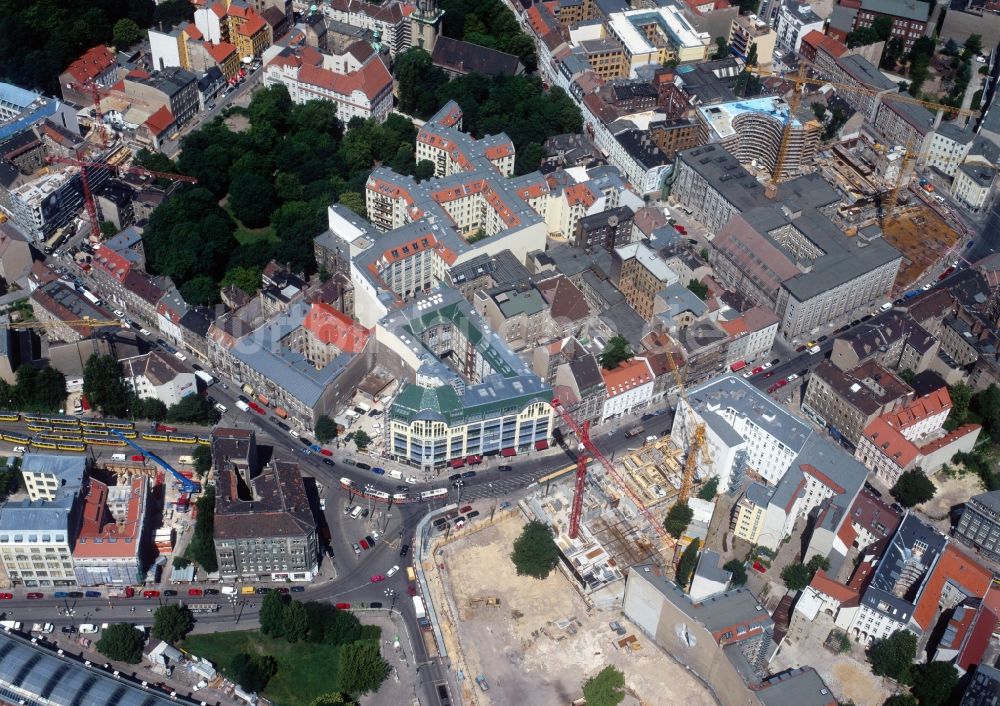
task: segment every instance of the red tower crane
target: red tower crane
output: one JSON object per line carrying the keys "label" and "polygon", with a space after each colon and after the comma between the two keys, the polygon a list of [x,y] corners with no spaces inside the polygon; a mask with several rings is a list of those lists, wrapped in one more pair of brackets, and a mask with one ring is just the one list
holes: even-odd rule
{"label": "red tower crane", "polygon": [[106,168],[118,174],[127,173],[150,177],[193,183],[198,183],[196,178],[184,175],[155,171],[136,166],[126,167],[100,162],[87,161],[64,157],[50,156],[45,159],[49,163],[55,163],[68,164],[80,167],[85,207],[92,223],[95,235],[100,233],[100,219],[90,186],[88,172],[89,168]]}
{"label": "red tower crane", "polygon": [[577,471],[570,518],[569,537],[576,538],[579,528],[579,523],[582,512],[583,495],[586,476],[586,463],[589,456],[598,461],[615,481],[619,487],[632,501],[646,520],[667,546],[673,546],[675,542],[662,525],[653,515],[637,495],[631,491],[627,484],[611,463],[590,439],[589,422],[581,426],[562,405],[558,399],[553,399],[550,404],[577,437],[583,449],[577,459]]}

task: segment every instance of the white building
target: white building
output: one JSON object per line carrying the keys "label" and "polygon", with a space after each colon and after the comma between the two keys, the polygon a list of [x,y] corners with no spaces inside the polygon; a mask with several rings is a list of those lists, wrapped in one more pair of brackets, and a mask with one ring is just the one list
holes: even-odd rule
{"label": "white building", "polygon": [[782,5],[778,15],[777,32],[777,42],[779,47],[785,51],[799,52],[803,37],[811,31],[816,30],[822,32],[824,21],[812,9],[808,3],[789,2]]}
{"label": "white building", "polygon": [[951,192],[955,199],[963,203],[970,211],[979,212],[986,208],[990,202],[990,198],[997,174],[997,170],[993,167],[975,163],[963,163],[958,169],[952,185]]}
{"label": "white building", "polygon": [[727,375],[687,391],[690,407],[682,400],[675,415],[671,434],[680,448],[689,448],[694,424],[704,421],[712,465],[699,474],[703,477],[719,476],[721,489],[727,489],[750,469],[772,485],[777,484],[805,444],[811,432],[810,427],[737,375]]}
{"label": "white building", "polygon": [[311,100],[326,100],[337,106],[337,117],[345,124],[355,117],[385,122],[392,108],[392,78],[386,66],[367,44],[359,43],[351,46],[363,45],[367,51],[346,52],[342,55],[329,55],[307,48],[298,53],[286,48],[264,67],[264,86],[285,85],[294,103],[301,104]]}
{"label": "white building", "polygon": [[606,421],[645,407],[652,401],[655,376],[646,358],[635,357],[611,370],[601,369],[607,391],[607,398],[603,406],[601,420]]}
{"label": "white building", "polygon": [[666,5],[661,7],[610,13],[605,26],[609,35],[617,39],[623,47],[633,76],[637,68],[653,64],[663,64],[671,60],[681,62],[702,61],[712,40],[708,33],[698,31],[683,14],[679,6]]}
{"label": "white building", "polygon": [[197,393],[196,379],[193,373],[182,367],[177,359],[158,350],[154,350],[143,355],[121,360],[125,380],[140,398],[156,398],[169,407],[188,395]]}
{"label": "white building", "polygon": [[54,501],[61,491],[77,492],[83,484],[86,468],[86,461],[83,457],[40,454],[32,453],[24,456],[21,463],[21,472],[30,501]]}

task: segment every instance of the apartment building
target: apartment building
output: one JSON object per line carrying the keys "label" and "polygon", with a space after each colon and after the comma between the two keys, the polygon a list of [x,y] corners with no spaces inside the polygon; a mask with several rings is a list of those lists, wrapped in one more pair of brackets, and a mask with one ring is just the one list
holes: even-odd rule
{"label": "apartment building", "polygon": [[[336,106],[338,119],[345,124],[355,117],[385,122],[392,108],[392,78],[381,58],[365,43],[359,42],[341,56],[324,55],[309,47],[296,51],[286,48],[264,67],[264,82],[266,86],[285,85],[294,103],[301,104],[311,100],[322,100],[331,102]],[[364,57],[360,61],[355,54]]]}
{"label": "apartment building", "polygon": [[612,250],[612,268],[611,279],[625,297],[630,306],[646,321],[653,316],[656,303],[656,296],[665,288],[680,281],[678,276],[655,251],[641,242],[618,247]]}
{"label": "apartment building", "polygon": [[824,20],[816,14],[808,3],[786,2],[781,4],[778,11],[776,31],[777,44],[783,51],[798,53],[800,49],[803,37],[812,31],[822,31]]}
{"label": "apartment building", "polygon": [[184,366],[173,356],[157,350],[152,350],[143,355],[126,358],[120,360],[126,384],[134,391],[139,398],[154,398],[162,402],[168,407],[178,403],[185,396],[197,393],[196,379],[193,373]]}
{"label": "apartment building", "polygon": [[955,531],[955,536],[974,547],[988,558],[994,561],[1000,560],[1000,491],[991,491],[976,495],[967,500]]}
{"label": "apartment building", "polygon": [[601,368],[601,373],[606,391],[606,396],[600,420],[604,422],[645,408],[652,402],[655,376],[647,358],[637,356],[627,361],[621,362],[616,368],[609,370]]}
{"label": "apartment building", "polygon": [[155,326],[157,319],[157,306],[165,293],[153,278],[132,260],[109,247],[107,241],[98,245],[94,252],[91,272],[94,291],[114,307],[124,310],[131,316],[149,327]]}
{"label": "apartment building", "polygon": [[148,107],[154,116],[157,110],[168,112],[172,125],[181,126],[187,123],[200,109],[200,101],[196,77],[194,73],[181,68],[169,66],[151,74],[129,74],[124,80],[124,91],[127,98]]}
{"label": "apartment building", "polygon": [[88,338],[97,331],[115,328],[106,324],[100,325],[91,325],[83,322],[87,319],[100,322],[107,322],[114,318],[108,310],[93,303],[75,290],[67,286],[57,279],[40,286],[33,291],[29,299],[34,317],[40,321],[50,322],[45,331],[46,337],[51,341],[75,342]]}
{"label": "apartment building", "polygon": [[515,351],[536,347],[544,339],[549,339],[552,329],[548,304],[540,291],[529,280],[499,285],[495,287],[480,290],[475,293],[472,303],[476,311],[488,321],[491,328]]}
{"label": "apartment building", "polygon": [[213,456],[216,475],[216,499],[214,537],[220,573],[225,579],[311,581],[317,574],[320,549],[318,535],[298,464],[276,460],[263,469],[258,468],[255,437],[252,432],[237,429],[215,428],[212,437]]}
{"label": "apartment building", "polygon": [[773,60],[773,55],[777,40],[777,35],[766,22],[756,16],[740,15],[732,19],[728,40],[731,51],[735,52],[738,56],[745,60],[749,54],[751,47],[756,47],[759,66],[765,67],[770,66]]}
{"label": "apartment building", "polygon": [[23,457],[20,469],[25,488],[31,501],[53,501],[63,492],[77,493],[83,485],[86,476],[87,464],[86,459],[80,457],[60,456],[32,453]]}
{"label": "apartment building", "polygon": [[[80,501],[83,485],[75,482],[76,473],[62,457],[32,453],[33,472],[38,480],[49,475],[55,475],[60,481],[53,498],[47,490],[38,500],[7,501],[0,509],[0,559],[12,584],[29,588],[75,586],[76,582],[72,554],[80,516]],[[74,477],[74,482],[61,483],[62,479],[68,479]]]}
{"label": "apartment building", "polygon": [[81,524],[72,553],[77,582],[81,586],[129,586],[139,584],[144,580],[146,564],[150,558],[144,548],[147,510],[148,480],[142,476],[122,485],[109,486],[96,479],[90,479],[87,493],[83,500]]}
{"label": "apartment building", "polygon": [[[37,242],[46,240],[58,229],[70,223],[78,214],[83,206],[83,186],[79,168],[70,166],[63,169],[36,176],[18,175],[0,186],[0,207],[17,227],[30,238]],[[105,167],[88,168],[89,187],[93,190],[99,190],[110,179],[110,171]]]}
{"label": "apartment building", "polygon": [[812,431],[809,426],[737,375],[725,375],[688,390],[688,401],[680,403],[688,412],[675,414],[671,435],[680,448],[690,448],[695,423],[702,422],[706,425],[706,440],[712,464],[699,473],[702,478],[718,476],[720,489],[738,488],[749,471],[772,485],[776,485],[805,446]]}
{"label": "apartment building", "polygon": [[620,206],[584,217],[577,222],[574,243],[577,247],[589,248],[600,247],[612,252],[617,247],[627,245],[631,240],[633,221],[633,210],[627,206]]}
{"label": "apartment building", "polygon": [[864,116],[867,122],[873,123],[881,104],[881,97],[898,91],[898,84],[882,73],[877,66],[863,56],[852,54],[845,54],[836,60],[831,69],[823,73],[825,77],[856,89],[839,91],[838,94],[853,108]]}
{"label": "apartment building", "polygon": [[757,545],[763,528],[766,514],[774,489],[760,483],[751,483],[732,509],[730,528],[733,532],[735,537],[742,539],[753,545]]}
{"label": "apartment building", "polygon": [[615,38],[622,46],[629,75],[633,75],[637,69],[644,66],[665,64],[669,61],[684,62],[694,62],[703,60],[712,41],[708,33],[698,31],[678,6],[667,5],[653,8],[610,13],[603,25],[608,35]]}
{"label": "apartment building", "polygon": [[99,45],[89,49],[65,69],[59,76],[59,84],[63,100],[70,103],[87,106],[93,105],[93,93],[88,86],[93,85],[102,88],[108,88],[118,81],[121,73],[116,56],[106,45]]}
{"label": "apartment building", "polygon": [[776,166],[786,127],[790,122],[791,128],[785,149],[782,177],[788,177],[812,166],[823,129],[821,124],[810,114],[790,115],[790,108],[783,98],[771,96],[699,107],[696,112],[701,132],[701,143],[719,143],[742,163],[747,164],[755,161],[759,167],[772,171]]}
{"label": "apartment building", "polygon": [[695,602],[653,565],[638,565],[631,568],[627,577],[623,607],[626,616],[659,646],[674,655],[679,662],[699,674],[710,674],[715,689],[723,706],[762,705],[757,692],[748,688],[748,683],[756,685],[767,675],[766,663],[773,650],[774,623],[757,598],[748,589],[738,588]]}
{"label": "apartment building", "polygon": [[926,35],[931,5],[916,0],[861,0],[855,18],[854,29],[871,27],[876,19],[883,16],[892,18],[891,39],[901,39],[904,53],[909,53],[917,39]]}
{"label": "apartment building", "polygon": [[[363,0],[332,0],[328,8],[325,3],[321,9],[329,19],[378,34],[392,57],[412,47],[412,38],[418,34],[413,29],[409,10],[404,4],[395,0],[384,3],[370,3]],[[430,52],[433,47],[425,47]]]}
{"label": "apartment building", "polygon": [[849,371],[841,370],[828,360],[824,361],[811,372],[802,408],[822,420],[834,434],[857,446],[865,428],[881,415],[908,404],[914,396],[913,389],[892,373],[871,361]]}
{"label": "apartment building", "polygon": [[936,115],[922,105],[895,99],[888,95],[883,95],[873,126],[887,144],[907,146],[914,154],[924,153],[927,137],[933,132]]}
{"label": "apartment building", "polygon": [[[981,598],[990,586],[991,573],[960,551],[936,530],[924,524],[912,514],[907,513],[879,559],[861,596],[860,605],[848,629],[852,637],[867,645],[889,636],[897,630],[908,630],[920,635],[934,627],[934,619],[942,608],[948,608],[967,598]],[[863,563],[859,570],[871,569]]]}
{"label": "apartment building", "polygon": [[972,212],[977,213],[986,208],[989,204],[998,173],[997,169],[987,165],[972,163],[965,163],[960,166],[955,176],[951,189],[952,195]]}
{"label": "apartment building", "polygon": [[[398,461],[429,469],[472,456],[497,453],[507,457],[547,446],[552,429],[551,387],[539,378],[454,290],[440,290],[395,311],[379,322],[377,332],[381,360],[402,383],[387,413],[387,452]],[[454,368],[442,358],[445,354],[458,365]]]}

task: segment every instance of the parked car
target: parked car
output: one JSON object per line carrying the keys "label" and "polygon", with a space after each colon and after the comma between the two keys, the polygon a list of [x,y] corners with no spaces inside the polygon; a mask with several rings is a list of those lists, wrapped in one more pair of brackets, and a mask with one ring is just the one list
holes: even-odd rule
{"label": "parked car", "polygon": [[6,593],[0,593],[0,600],[9,600],[13,599],[13,595],[12,593],[8,593],[4,592]]}
{"label": "parked car", "polygon": [[291,592],[300,593],[305,591],[305,587],[301,586],[292,586],[291,588]]}
{"label": "parked car", "polygon": [[369,549],[369,545],[365,539],[361,539],[358,543],[362,549],[366,550]]}
{"label": "parked car", "polygon": [[498,472],[510,472],[513,470],[512,466],[506,465],[501,465],[497,467]]}
{"label": "parked car", "polygon": [[361,550],[359,545],[357,544],[359,543],[353,543],[353,549],[356,555],[360,555]]}
{"label": "parked car", "polygon": [[143,592],[143,598],[150,599],[160,597],[160,591],[154,590],[147,590]]}
{"label": "parked car", "polygon": [[386,472],[384,468],[378,467],[374,467],[370,469],[374,473],[378,475],[385,475]]}
{"label": "parked car", "polygon": [[466,515],[467,519],[471,520],[472,519],[479,516],[480,512],[476,510],[473,510]]}
{"label": "parked car", "polygon": [[386,578],[391,577],[396,574],[399,570],[400,567],[397,565],[393,565],[386,573]]}
{"label": "parked car", "polygon": [[361,470],[371,470],[371,466],[369,464],[359,461],[355,463],[355,466]]}
{"label": "parked car", "polygon": [[477,475],[477,471],[467,471],[461,474],[462,478],[472,478],[476,476]]}
{"label": "parked car", "polygon": [[203,590],[198,588],[189,588],[188,591],[188,596],[199,597],[203,595]]}
{"label": "parked car", "polygon": [[403,544],[400,549],[399,554],[400,557],[404,557],[408,554],[410,547],[411,546],[407,544]]}
{"label": "parked car", "polygon": [[370,581],[372,583],[376,583],[384,581],[386,578],[385,576],[380,574],[376,574],[371,576]]}
{"label": "parked car", "polygon": [[351,603],[341,602],[340,603],[336,603],[335,607],[340,610],[349,610],[351,607]]}
{"label": "parked car", "polygon": [[259,595],[263,595],[267,594],[270,590],[269,588],[265,587],[258,587],[255,592]]}
{"label": "parked car", "polygon": [[178,591],[170,589],[163,591],[163,596],[166,597],[171,597],[176,596],[178,595]]}
{"label": "parked car", "polygon": [[220,589],[208,588],[204,589],[204,593],[206,596],[211,595],[220,595]]}
{"label": "parked car", "polygon": [[375,601],[377,602],[373,602],[369,603],[369,607],[373,609],[379,609],[383,607],[383,603]]}
{"label": "parked car", "polygon": [[463,474],[459,473],[455,473],[448,477],[448,481],[451,482],[461,480]]}

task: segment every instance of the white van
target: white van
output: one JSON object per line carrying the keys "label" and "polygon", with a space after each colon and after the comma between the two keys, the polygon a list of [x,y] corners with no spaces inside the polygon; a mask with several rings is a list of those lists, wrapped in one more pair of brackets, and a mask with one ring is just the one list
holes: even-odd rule
{"label": "white van", "polygon": [[363,510],[363,509],[359,504],[351,511],[350,516],[352,519],[357,520],[360,516]]}
{"label": "white van", "polygon": [[83,634],[94,634],[98,632],[98,627],[94,624],[81,624],[79,627],[79,632]]}
{"label": "white van", "polygon": [[881,312],[885,312],[892,308],[892,304],[891,302],[887,302],[883,304],[882,304],[879,309]]}
{"label": "white van", "polygon": [[224,414],[227,412],[228,408],[222,404],[220,403],[216,403],[215,405],[215,409]]}
{"label": "white van", "polygon": [[116,453],[111,455],[111,460],[115,462],[124,462],[126,459],[126,454]]}
{"label": "white van", "polygon": [[224,586],[220,589],[222,595],[232,596],[237,595],[238,591],[236,587],[230,586]]}
{"label": "white van", "polygon": [[395,479],[400,480],[403,478],[402,472],[394,470],[389,470],[386,474]]}

